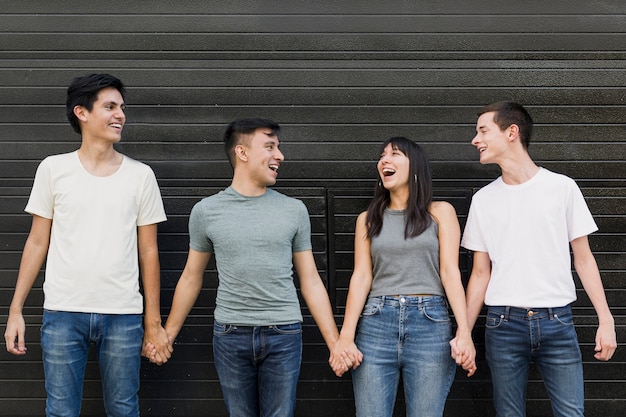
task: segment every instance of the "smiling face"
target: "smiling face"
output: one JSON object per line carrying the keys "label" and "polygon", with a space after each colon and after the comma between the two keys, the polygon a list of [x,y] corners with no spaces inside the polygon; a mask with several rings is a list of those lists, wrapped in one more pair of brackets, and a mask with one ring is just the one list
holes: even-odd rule
{"label": "smiling face", "polygon": [[270,128],[260,128],[241,140],[241,143],[236,147],[235,151],[239,157],[245,164],[250,180],[254,182],[259,187],[267,187],[275,184],[278,174],[278,170],[284,157],[279,148],[280,143],[278,138]]}
{"label": "smiling face", "polygon": [[500,128],[494,121],[495,112],[487,112],[479,116],[476,126],[476,134],[471,143],[476,147],[479,152],[481,164],[498,163],[507,150],[508,144],[512,134],[511,127],[509,127],[503,131]]}
{"label": "smiling face", "polygon": [[408,187],[408,182],[410,167],[410,162],[408,157],[403,152],[398,149],[393,147],[391,143],[388,143],[384,148],[377,165],[378,172],[384,187],[389,191],[403,187]]}
{"label": "smiling face", "polygon": [[126,120],[124,111],[125,107],[124,101],[120,92],[115,88],[109,87],[99,91],[97,100],[93,104],[92,110],[88,110],[82,106],[76,106],[74,109],[75,114],[79,121],[81,128],[81,134],[84,139],[104,141],[115,143],[121,141],[121,134]]}

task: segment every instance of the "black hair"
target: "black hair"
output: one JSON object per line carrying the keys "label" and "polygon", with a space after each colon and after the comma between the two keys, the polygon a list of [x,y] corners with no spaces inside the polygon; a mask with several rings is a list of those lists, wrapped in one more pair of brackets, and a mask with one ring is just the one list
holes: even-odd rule
{"label": "black hair", "polygon": [[514,124],[518,126],[520,139],[522,144],[526,150],[529,146],[533,128],[533,120],[529,113],[521,104],[510,101],[500,101],[483,107],[479,112],[477,116],[490,112],[494,112],[494,122],[502,132],[510,126]]}
{"label": "black hair", "polygon": [[[428,211],[433,198],[432,175],[428,157],[424,150],[415,142],[404,137],[392,137],[384,142],[381,147],[381,154],[387,145],[391,145],[393,149],[397,149],[409,158],[409,195],[405,217],[405,238],[419,236],[431,223],[432,219]],[[380,178],[376,184],[373,198],[368,207],[366,216],[367,234],[369,238],[376,236],[381,232],[384,212],[390,203],[390,192],[384,187]]]}
{"label": "black hair", "polygon": [[235,157],[234,148],[240,143],[242,136],[250,134],[256,131],[257,129],[266,128],[271,130],[273,136],[278,136],[281,127],[275,122],[269,119],[261,118],[243,118],[230,122],[224,134],[224,149],[231,165],[234,169],[235,161]]}
{"label": "black hair", "polygon": [[81,106],[90,111],[93,109],[93,104],[98,98],[98,94],[102,89],[109,88],[116,88],[124,98],[126,90],[123,84],[119,79],[108,74],[91,74],[85,76],[74,78],[69,86],[67,91],[66,110],[67,117],[71,125],[75,132],[81,133],[79,121],[74,112],[75,106]]}

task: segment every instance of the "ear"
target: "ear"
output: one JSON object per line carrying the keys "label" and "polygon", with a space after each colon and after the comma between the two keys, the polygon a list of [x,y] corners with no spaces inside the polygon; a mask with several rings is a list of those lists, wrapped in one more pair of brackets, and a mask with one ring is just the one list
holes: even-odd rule
{"label": "ear", "polygon": [[81,121],[86,122],[87,120],[87,110],[85,107],[77,105],[73,108],[73,112],[76,117]]}
{"label": "ear", "polygon": [[246,154],[246,151],[244,146],[240,144],[238,145],[236,145],[234,150],[235,152],[235,156],[242,161],[247,162],[248,158]]}
{"label": "ear", "polygon": [[515,124],[513,124],[509,126],[508,131],[508,137],[509,141],[513,141],[517,139],[519,139],[519,126]]}

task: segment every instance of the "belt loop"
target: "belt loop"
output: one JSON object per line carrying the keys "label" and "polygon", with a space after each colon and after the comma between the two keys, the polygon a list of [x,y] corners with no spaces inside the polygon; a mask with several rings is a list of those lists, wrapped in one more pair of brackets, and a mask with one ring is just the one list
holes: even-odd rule
{"label": "belt loop", "polygon": [[504,320],[507,321],[508,321],[510,314],[510,306],[506,306],[505,309],[504,316]]}
{"label": "belt loop", "polygon": [[549,319],[552,320],[554,319],[554,315],[553,310],[552,308],[548,308],[548,311]]}

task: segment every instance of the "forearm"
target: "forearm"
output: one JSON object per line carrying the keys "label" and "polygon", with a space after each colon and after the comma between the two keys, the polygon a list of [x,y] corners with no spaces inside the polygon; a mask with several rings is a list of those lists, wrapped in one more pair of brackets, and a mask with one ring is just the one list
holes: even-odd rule
{"label": "forearm", "polygon": [[594,259],[583,262],[575,263],[575,268],[586,292],[596,312],[600,324],[614,325],[614,319],[610,311],[605,292],[597,265]]}
{"label": "forearm", "polygon": [[34,242],[29,239],[25,245],[21,260],[14,293],[9,309],[9,314],[21,314],[27,297],[40,271],[45,260],[48,248],[47,244],[41,245]]}
{"label": "forearm", "polygon": [[471,334],[471,328],[469,324],[465,294],[459,273],[443,278],[442,276],[442,281],[447,298],[450,305],[456,321],[458,329],[456,333]]}
{"label": "forearm", "polygon": [[339,335],[327,291],[321,279],[317,279],[315,283],[310,283],[301,287],[302,294],[308,308],[320,331],[325,342],[330,349],[337,342]]}
{"label": "forearm", "polygon": [[196,301],[200,293],[202,286],[202,279],[191,279],[183,273],[176,287],[173,299],[172,306],[165,325],[165,329],[170,336],[174,338],[178,335],[188,315]]}
{"label": "forearm", "polygon": [[353,341],[355,337],[357,324],[367,299],[367,297],[371,288],[371,279],[367,279],[353,273],[350,283],[343,323],[341,328],[340,337],[348,339]]}

